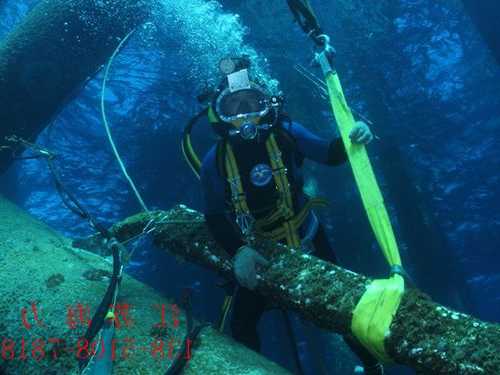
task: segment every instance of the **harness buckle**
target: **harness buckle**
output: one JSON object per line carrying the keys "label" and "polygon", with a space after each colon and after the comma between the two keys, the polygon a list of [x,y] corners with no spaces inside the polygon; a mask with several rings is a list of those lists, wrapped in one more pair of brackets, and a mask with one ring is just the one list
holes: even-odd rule
{"label": "harness buckle", "polygon": [[239,186],[241,179],[239,176],[235,176],[231,178],[228,178],[228,182],[229,182],[231,186],[231,190],[237,190]]}
{"label": "harness buckle", "polygon": [[277,151],[271,153],[270,158],[270,159],[276,163],[277,163],[281,162],[282,158],[281,159],[282,155],[281,151],[277,150]]}
{"label": "harness buckle", "polygon": [[250,236],[253,230],[255,219],[249,214],[245,213],[241,213],[236,215],[236,222],[242,233],[245,238]]}

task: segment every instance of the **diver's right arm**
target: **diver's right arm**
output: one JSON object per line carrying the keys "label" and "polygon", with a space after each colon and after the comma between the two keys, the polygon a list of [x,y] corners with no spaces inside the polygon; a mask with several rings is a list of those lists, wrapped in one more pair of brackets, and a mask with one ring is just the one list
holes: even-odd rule
{"label": "diver's right arm", "polygon": [[234,275],[239,284],[251,290],[255,288],[257,284],[256,270],[257,265],[268,266],[268,261],[253,248],[245,244],[239,235],[232,228],[233,226],[224,214],[205,214],[207,225],[216,242],[233,258],[233,269]]}

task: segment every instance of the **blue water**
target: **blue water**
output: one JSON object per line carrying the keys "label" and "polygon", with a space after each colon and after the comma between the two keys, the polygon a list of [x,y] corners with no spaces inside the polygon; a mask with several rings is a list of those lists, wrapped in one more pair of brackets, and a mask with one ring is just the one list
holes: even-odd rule
{"label": "blue water", "polygon": [[[466,302],[465,310],[485,320],[500,322],[500,189],[500,130],[500,69],[487,45],[464,10],[451,4],[429,0],[397,0],[391,14],[376,18],[381,24],[385,17],[392,17],[390,32],[375,44],[378,24],[365,26],[363,12],[383,11],[378,5],[354,7],[351,17],[337,16],[334,1],[312,1],[324,29],[331,33],[338,52],[339,71],[351,106],[371,119],[383,118],[384,122],[375,122],[371,129],[382,138],[368,148],[391,214],[405,215],[397,207],[396,197],[406,194],[383,171],[392,170],[384,146],[390,143],[398,148],[397,158],[414,192],[418,193],[418,204],[427,223],[438,232],[443,251],[440,256],[425,253],[426,238],[420,242],[423,260],[416,261],[419,253],[402,239],[402,253],[408,269],[417,276],[427,262],[441,262],[444,272],[421,282],[429,293],[439,299],[438,285],[444,280],[453,280],[454,289]],[[154,20],[139,29],[113,63],[106,95],[106,104],[112,130],[127,167],[149,207],[166,209],[180,203],[199,210],[201,206],[199,183],[183,160],[179,144],[184,124],[199,108],[195,97],[206,83],[213,83],[218,60],[228,55],[249,54],[255,62],[256,71],[285,95],[287,112],[323,137],[332,137],[335,133],[328,126],[331,116],[326,102],[314,93],[314,87],[292,68],[297,62],[307,67],[311,57],[311,44],[292,21],[284,2],[230,1],[163,0]],[[100,222],[109,225],[140,210],[114,159],[106,139],[99,112],[99,96],[103,72],[96,75],[64,109],[36,141],[58,154],[57,164],[68,187]],[[342,262],[351,268],[374,275],[384,270],[382,258],[365,223],[352,176],[347,169],[338,170],[307,164],[309,182],[333,202],[333,209],[322,215]],[[185,263],[179,264],[171,257],[156,250],[147,240],[140,244],[129,272],[169,296],[179,296],[183,288],[193,288],[195,315],[207,320],[217,320],[222,294],[215,286],[217,279],[210,273]],[[31,160],[16,163],[0,179],[0,192],[70,238],[91,234],[88,225],[63,207],[43,161]],[[289,349],[278,350],[275,343],[286,341],[279,315],[270,315],[262,321],[261,331],[269,333],[264,339],[264,353],[284,365],[290,362]],[[0,39],[14,28],[37,1],[9,0],[0,3]],[[214,139],[208,128],[195,131],[195,143],[202,153]],[[310,352],[302,358],[309,370],[314,371]],[[337,353],[325,350],[326,362],[331,364]],[[300,345],[306,345],[301,328],[296,324]],[[409,205],[417,204],[414,196],[408,196]],[[405,374],[405,369],[394,369],[393,374]],[[400,221],[393,215],[396,230]]]}

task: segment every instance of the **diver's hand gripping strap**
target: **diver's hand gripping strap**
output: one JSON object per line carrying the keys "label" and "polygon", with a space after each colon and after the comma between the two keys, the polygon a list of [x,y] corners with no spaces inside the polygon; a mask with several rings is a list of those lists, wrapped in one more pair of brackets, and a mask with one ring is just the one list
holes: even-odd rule
{"label": "diver's hand gripping strap", "polygon": [[[329,69],[324,72],[332,108],[337,123],[344,143],[359,191],[370,223],[378,243],[389,265],[401,267],[401,261],[398,248],[388,214],[367,153],[364,145],[352,144],[349,135],[355,123],[352,113],[346,102],[341,84],[335,69]],[[353,333],[370,352],[383,362],[391,361],[384,349],[384,340],[390,333],[390,326],[399,306],[404,290],[404,278],[399,274],[394,273],[389,279],[375,280],[370,284],[353,312],[353,316],[351,328]]]}

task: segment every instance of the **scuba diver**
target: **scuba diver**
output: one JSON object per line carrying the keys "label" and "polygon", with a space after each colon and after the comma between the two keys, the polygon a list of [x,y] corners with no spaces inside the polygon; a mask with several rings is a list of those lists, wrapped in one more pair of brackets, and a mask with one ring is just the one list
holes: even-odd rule
{"label": "scuba diver", "polygon": [[[189,138],[185,135],[183,151],[194,170],[198,173],[202,184],[205,218],[209,229],[215,240],[233,259],[235,278],[239,284],[234,295],[231,329],[233,338],[255,351],[260,351],[260,340],[256,329],[262,314],[272,306],[273,302],[253,291],[257,284],[256,267],[260,265],[265,267],[268,263],[251,244],[258,237],[280,242],[292,247],[302,247],[318,258],[337,264],[337,259],[327,237],[325,230],[312,209],[316,206],[325,205],[325,201],[307,197],[303,190],[304,183],[301,168],[305,158],[322,164],[337,166],[344,164],[348,160],[342,139],[338,138],[328,141],[320,138],[282,112],[282,98],[270,94],[263,84],[249,78],[250,61],[245,58],[231,58],[222,60],[219,67],[225,78],[219,86],[210,95],[208,108],[203,113],[207,115],[214,131],[221,138],[206,155],[202,163],[191,155],[193,153]],[[384,374],[383,366],[351,335],[346,335],[343,339],[364,364],[364,374]],[[350,134],[352,142],[362,144],[370,143],[374,136],[364,122],[358,122]],[[187,131],[191,131],[192,123]]]}

